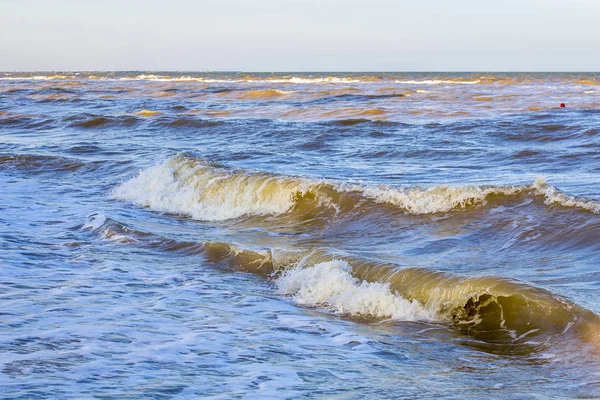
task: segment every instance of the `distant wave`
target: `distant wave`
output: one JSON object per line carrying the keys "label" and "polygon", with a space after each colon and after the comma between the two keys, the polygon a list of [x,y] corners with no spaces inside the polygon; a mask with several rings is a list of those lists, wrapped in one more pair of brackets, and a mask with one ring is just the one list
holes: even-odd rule
{"label": "distant wave", "polygon": [[303,84],[343,83],[357,83],[365,81],[361,79],[342,77],[337,77],[333,76],[309,78],[310,77],[286,77],[268,78],[247,76],[236,79],[224,79],[200,77],[188,76],[174,77],[149,74],[144,74],[133,77],[123,77],[119,80],[141,80],[167,82],[191,82],[189,81],[208,83],[237,83],[244,82],[267,83],[280,83]]}
{"label": "distant wave", "polygon": [[[216,126],[223,124],[223,122],[221,121],[209,119],[202,119],[190,117],[184,117],[172,118],[164,117],[156,120],[156,124],[167,127],[172,128],[178,128],[182,129],[191,128],[189,129],[198,128],[202,128]],[[214,114],[211,116],[219,116]]]}
{"label": "distant wave", "polygon": [[[342,77],[336,77],[330,76],[328,77],[309,78],[301,77],[275,78],[266,80],[267,82],[278,83],[284,83],[307,84],[312,84],[335,83],[359,83],[365,81],[365,79],[361,79]],[[367,81],[371,81],[368,78]]]}
{"label": "distant wave", "polygon": [[84,166],[86,164],[77,160],[61,157],[53,156],[39,155],[0,154],[0,168],[4,169],[9,168],[16,168],[22,170],[51,173],[58,171],[74,171]]}
{"label": "distant wave", "polygon": [[49,155],[15,154],[0,154],[0,170],[9,171],[13,171],[28,174],[38,175],[45,174],[56,176],[56,172],[65,173],[71,173],[77,171],[89,172],[96,171],[111,162],[101,161],[85,162],[77,158],[63,157]]}
{"label": "distant wave", "polygon": [[27,114],[18,114],[6,112],[0,112],[0,126],[13,126],[18,127],[24,129],[45,129],[53,126],[56,121],[43,115]]}
{"label": "distant wave", "polygon": [[244,93],[240,96],[245,99],[264,99],[275,98],[287,95],[294,93],[294,91],[287,91],[275,89],[264,89],[260,90],[252,90]]}
{"label": "distant wave", "polygon": [[403,93],[377,94],[363,94],[345,93],[343,94],[331,95],[327,95],[317,99],[310,101],[310,103],[324,103],[332,101],[345,101],[350,102],[361,101],[365,101],[382,100],[396,98],[401,98],[407,96]]}
{"label": "distant wave", "polygon": [[[167,82],[188,82],[211,83],[241,83],[245,82],[258,83],[279,83],[302,84],[319,84],[356,83],[374,81],[372,77],[355,78],[331,76],[319,77],[299,77],[295,76],[270,78],[254,76],[241,76],[238,78],[218,78],[198,76],[176,76],[149,74],[141,74],[136,76],[127,76],[119,77],[100,75],[89,75],[87,79],[96,80],[144,81]],[[23,80],[42,79],[46,80],[75,78],[75,76],[9,76],[7,77],[0,77],[0,79],[9,80]]]}
{"label": "distant wave", "polygon": [[134,113],[141,116],[149,117],[154,116],[161,115],[162,113],[158,111],[144,109]]}
{"label": "distant wave", "polygon": [[[244,82],[244,79],[220,79],[199,77],[189,76],[178,76],[176,77],[160,75],[150,74],[144,74],[133,77],[129,76],[123,77],[118,78],[118,80],[125,81],[146,81],[169,82],[191,82],[214,83],[231,83]],[[112,79],[106,77],[100,76],[90,76],[89,79]]]}
{"label": "distant wave", "polygon": [[139,118],[132,116],[125,115],[115,116],[108,116],[88,114],[81,114],[68,117],[64,120],[69,122],[69,126],[74,127],[91,129],[112,126],[132,126],[140,122]]}
{"label": "distant wave", "polygon": [[32,75],[18,75],[16,76],[4,76],[0,77],[0,80],[56,80],[73,79],[78,77],[74,75],[36,75],[30,76]]}
{"label": "distant wave", "polygon": [[408,80],[404,81],[396,80],[395,83],[403,84],[418,85],[420,84],[425,85],[429,85],[452,84],[457,84],[468,85],[477,84],[481,82],[481,80],[474,80],[470,81],[466,80]]}

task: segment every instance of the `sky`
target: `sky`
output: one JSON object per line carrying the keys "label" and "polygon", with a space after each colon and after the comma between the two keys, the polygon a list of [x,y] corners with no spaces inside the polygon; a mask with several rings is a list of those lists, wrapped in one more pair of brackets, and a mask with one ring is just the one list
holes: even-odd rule
{"label": "sky", "polygon": [[152,70],[161,71],[444,71],[600,71],[600,0],[361,0],[165,0],[0,0],[0,71]]}

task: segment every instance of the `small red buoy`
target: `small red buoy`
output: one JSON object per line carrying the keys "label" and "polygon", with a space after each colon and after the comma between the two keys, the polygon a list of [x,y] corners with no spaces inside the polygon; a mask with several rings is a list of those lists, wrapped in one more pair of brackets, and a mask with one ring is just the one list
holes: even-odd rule
{"label": "small red buoy", "polygon": [[562,108],[566,107],[565,103],[560,103],[560,107]]}

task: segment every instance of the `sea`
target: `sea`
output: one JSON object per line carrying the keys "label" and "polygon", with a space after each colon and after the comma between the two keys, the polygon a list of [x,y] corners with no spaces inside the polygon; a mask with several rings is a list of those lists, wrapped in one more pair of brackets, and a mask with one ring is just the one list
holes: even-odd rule
{"label": "sea", "polygon": [[317,73],[159,72],[0,72],[0,399],[600,399],[600,73]]}

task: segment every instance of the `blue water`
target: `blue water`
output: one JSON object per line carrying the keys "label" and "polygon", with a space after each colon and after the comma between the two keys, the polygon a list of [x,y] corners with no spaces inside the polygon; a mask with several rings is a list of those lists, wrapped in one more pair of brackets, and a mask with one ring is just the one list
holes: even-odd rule
{"label": "blue water", "polygon": [[0,83],[0,398],[245,398],[447,398],[451,399],[600,398],[600,275],[597,270],[600,230],[600,106],[597,74],[164,74],[138,73],[1,74]]}

